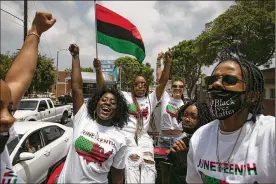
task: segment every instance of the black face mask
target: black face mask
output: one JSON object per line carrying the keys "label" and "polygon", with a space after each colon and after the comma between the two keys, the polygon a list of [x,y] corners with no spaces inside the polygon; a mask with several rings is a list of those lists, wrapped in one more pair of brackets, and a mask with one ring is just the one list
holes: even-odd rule
{"label": "black face mask", "polygon": [[0,155],[2,153],[4,149],[9,138],[9,135],[5,136],[0,135]]}
{"label": "black face mask", "polygon": [[217,119],[222,120],[226,119],[230,117],[241,109],[242,100],[241,99],[241,95],[244,94],[245,91],[241,92],[232,91],[220,89],[219,90],[215,89],[208,90],[210,93],[212,99],[211,102],[211,110],[214,118]]}
{"label": "black face mask", "polygon": [[192,135],[198,128],[198,127],[193,128],[189,128],[183,127],[183,131],[188,134]]}

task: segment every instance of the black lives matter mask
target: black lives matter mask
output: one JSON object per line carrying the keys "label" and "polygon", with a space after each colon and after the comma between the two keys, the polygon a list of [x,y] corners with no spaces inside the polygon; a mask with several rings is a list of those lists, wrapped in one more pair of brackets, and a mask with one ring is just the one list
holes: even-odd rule
{"label": "black lives matter mask", "polygon": [[226,90],[220,89],[219,90],[215,89],[210,89],[209,92],[211,96],[212,100],[211,101],[211,110],[214,118],[217,119],[222,120],[226,119],[231,116],[237,112],[241,109],[242,100],[241,99],[241,95],[245,92],[239,92]]}

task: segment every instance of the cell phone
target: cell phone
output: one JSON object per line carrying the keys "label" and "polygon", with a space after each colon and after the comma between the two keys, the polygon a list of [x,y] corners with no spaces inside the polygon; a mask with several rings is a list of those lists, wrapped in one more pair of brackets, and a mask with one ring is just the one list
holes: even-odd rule
{"label": "cell phone", "polygon": [[184,142],[187,148],[188,147],[189,147],[190,138],[192,137],[185,137],[181,140]]}

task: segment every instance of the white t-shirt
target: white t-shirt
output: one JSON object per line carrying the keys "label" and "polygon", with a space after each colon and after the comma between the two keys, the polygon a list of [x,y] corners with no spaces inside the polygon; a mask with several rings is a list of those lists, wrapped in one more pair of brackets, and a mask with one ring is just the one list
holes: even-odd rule
{"label": "white t-shirt", "polygon": [[[0,162],[1,168],[1,172],[0,183],[3,184],[7,184],[14,183],[12,184],[19,183],[25,183],[24,181],[20,179],[14,170],[11,161],[10,156],[6,145],[4,149],[4,150],[1,154],[1,164]],[[7,142],[8,143],[16,137],[14,136],[17,136],[12,126],[9,130],[9,138]]]}
{"label": "white t-shirt", "polygon": [[[142,110],[143,117],[144,131],[147,132],[149,128],[150,122],[150,118],[151,114],[158,103],[156,96],[156,91],[154,91],[151,93],[146,97],[136,97],[137,102],[139,105],[141,112]],[[124,127],[123,130],[129,133],[134,134],[136,130],[137,120],[137,116],[138,112],[134,103],[133,102],[132,98],[131,93],[122,91],[124,92],[122,92],[128,104],[128,109],[129,117],[127,126]]]}
{"label": "white t-shirt", "polygon": [[112,166],[118,169],[124,169],[125,165],[125,161],[126,139],[124,135],[120,129],[113,126],[109,127],[100,125],[95,121],[90,118],[88,114],[86,105],[84,103],[74,118],[73,125],[74,132],[73,133],[73,141],[68,154],[63,170],[58,179],[58,183],[108,183],[108,173],[111,167]]}
{"label": "white t-shirt", "polygon": [[162,107],[161,108],[161,130],[183,130],[182,128],[182,124],[177,122],[176,115],[177,117],[178,109],[184,104],[182,99],[176,99],[171,96],[166,92],[164,92],[164,95],[161,102]]}
{"label": "white t-shirt", "polygon": [[[260,115],[254,124],[252,121],[245,123],[232,155],[229,161],[228,168],[221,170],[218,167],[218,160],[216,154],[216,148],[217,134],[219,121],[216,120],[198,129],[193,135],[190,142],[189,152],[187,157],[188,165],[186,183],[256,183],[276,183],[276,167],[275,136],[275,117]],[[237,131],[232,134],[224,135],[219,132],[219,158],[221,163],[225,162],[229,156],[240,131]],[[247,117],[250,118],[251,114]]]}

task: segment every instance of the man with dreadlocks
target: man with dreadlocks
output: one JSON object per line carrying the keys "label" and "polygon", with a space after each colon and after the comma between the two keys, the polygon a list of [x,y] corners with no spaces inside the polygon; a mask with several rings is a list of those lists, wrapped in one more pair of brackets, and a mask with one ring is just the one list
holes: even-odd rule
{"label": "man with dreadlocks", "polygon": [[275,134],[275,117],[262,115],[262,105],[264,94],[264,83],[262,73],[256,66],[249,62],[245,61],[241,61],[235,58],[225,58],[217,65],[208,81],[208,93],[210,94],[211,110],[215,120],[200,128],[195,132],[190,141],[189,153],[187,157],[188,163],[187,177],[186,178],[187,183],[276,183],[275,173],[276,169]]}
{"label": "man with dreadlocks", "polygon": [[[172,60],[172,56],[170,51],[165,52],[165,64],[163,72],[158,85],[157,84],[156,90],[149,94],[149,84],[144,77],[139,75],[134,77],[131,89],[131,93],[123,92],[124,95],[128,103],[128,109],[129,117],[127,126],[123,128],[128,141],[127,143],[126,164],[125,170],[126,172],[126,183],[155,183],[156,173],[154,158],[154,153],[153,141],[147,132],[149,128],[150,122],[150,117],[154,109],[160,100],[166,85],[169,78],[170,69]],[[104,81],[103,77],[101,73],[97,73],[97,86],[99,87],[103,86]],[[96,67],[100,67],[100,61],[94,66]]]}

